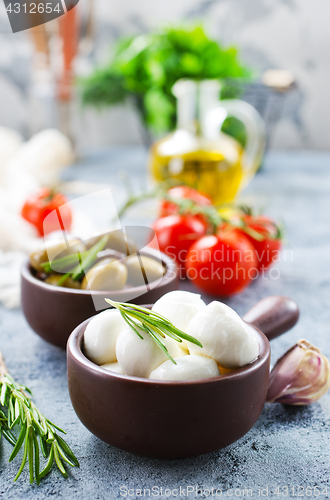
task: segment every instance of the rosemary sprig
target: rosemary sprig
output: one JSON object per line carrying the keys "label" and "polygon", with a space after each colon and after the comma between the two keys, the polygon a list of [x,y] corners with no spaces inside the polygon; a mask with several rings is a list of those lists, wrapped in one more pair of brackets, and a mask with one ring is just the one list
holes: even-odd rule
{"label": "rosemary sprig", "polygon": [[80,261],[78,256],[85,257],[88,252],[87,251],[80,254],[76,253],[59,258],[54,260],[41,263],[42,268],[45,273],[50,273],[55,270],[58,272],[64,271],[70,268],[74,265],[77,266]]}
{"label": "rosemary sprig", "polygon": [[[70,275],[74,281],[76,281],[81,278],[88,268],[92,265],[96,258],[98,253],[105,247],[110,236],[106,234],[86,252],[69,255],[60,259],[57,259],[57,261],[62,261],[60,264],[63,265],[63,261],[65,259],[70,257],[72,260],[72,264],[75,264],[78,260],[79,264],[74,267],[69,271],[64,274],[59,281],[57,285],[61,286]],[[50,272],[54,270],[54,265],[56,264],[56,259],[51,262],[46,262],[44,268],[44,272]],[[67,266],[70,260],[66,260],[65,265]]]}
{"label": "rosemary sprig", "polygon": [[134,304],[127,304],[113,301],[109,299],[105,299],[107,303],[119,310],[123,318],[126,322],[141,339],[143,338],[138,329],[141,329],[147,333],[161,350],[162,350],[175,365],[176,363],[169,353],[162,339],[169,337],[182,344],[182,339],[186,340],[201,347],[203,347],[201,343],[198,340],[177,328],[166,318],[156,312]]}
{"label": "rosemary sprig", "polygon": [[[23,455],[20,467],[14,481],[19,478],[27,462],[29,467],[30,483],[36,481],[38,485],[41,479],[50,472],[54,461],[62,474],[67,477],[63,462],[73,467],[79,467],[79,462],[68,445],[57,432],[66,433],[50,421],[40,412],[31,399],[31,391],[26,387],[16,382],[9,373],[5,364],[4,359],[0,350],[0,430],[2,434],[14,447],[9,460],[13,461],[23,446]],[[40,471],[40,450],[47,461],[44,468]],[[20,425],[18,439],[11,430]]]}

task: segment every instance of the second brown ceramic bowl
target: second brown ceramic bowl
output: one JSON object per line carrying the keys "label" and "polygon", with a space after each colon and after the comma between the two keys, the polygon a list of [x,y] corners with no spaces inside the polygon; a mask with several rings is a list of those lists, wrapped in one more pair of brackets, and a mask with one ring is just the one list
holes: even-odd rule
{"label": "second brown ceramic bowl", "polygon": [[[176,382],[156,381],[112,373],[91,362],[83,353],[83,336],[88,320],[78,326],[70,336],[67,347],[68,377],[69,391],[73,407],[82,423],[94,434],[104,441],[121,449],[145,456],[160,458],[179,458],[195,456],[223,448],[237,440],[250,430],[259,417],[265,402],[268,386],[270,355],[270,345],[268,340],[285,332],[295,324],[298,318],[298,309],[294,301],[283,297],[277,296],[265,299],[257,304],[243,319],[248,318],[257,334],[260,347],[260,355],[256,361],[229,374],[205,380]],[[262,325],[264,329],[264,334],[256,327]]]}
{"label": "second brown ceramic bowl", "polygon": [[106,305],[104,299],[108,298],[122,302],[133,302],[137,304],[153,303],[166,293],[178,289],[178,275],[176,263],[165,254],[149,249],[145,249],[139,253],[143,255],[160,257],[165,268],[165,273],[159,284],[152,288],[150,283],[150,288],[147,292],[145,286],[128,288],[118,291],[107,292],[95,291],[81,290],[58,287],[45,283],[34,276],[28,261],[23,265],[21,273],[21,299],[24,315],[31,328],[43,339],[57,346],[65,348],[69,336],[73,329],[82,322],[104,309]]}

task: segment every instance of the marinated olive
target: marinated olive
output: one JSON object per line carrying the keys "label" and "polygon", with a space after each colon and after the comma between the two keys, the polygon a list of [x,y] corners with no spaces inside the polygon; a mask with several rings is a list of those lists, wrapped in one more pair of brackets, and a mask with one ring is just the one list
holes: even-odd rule
{"label": "marinated olive", "polygon": [[72,238],[68,240],[69,248],[65,241],[47,241],[46,244],[30,254],[30,264],[34,269],[38,271],[42,271],[43,269],[41,265],[46,262],[54,260],[57,256],[62,257],[79,252],[80,253],[84,252],[86,248],[82,241],[76,238]]}
{"label": "marinated olive", "polygon": [[74,281],[71,277],[67,277],[65,281],[60,285],[58,285],[59,282],[63,276],[63,275],[58,273],[47,277],[45,280],[45,283],[56,286],[61,286],[66,288],[79,289],[81,288],[81,283],[78,281]]}
{"label": "marinated olive", "polygon": [[127,269],[122,263],[115,259],[103,259],[89,270],[83,280],[81,288],[93,290],[106,291],[119,290],[123,288],[127,280]]}
{"label": "marinated olive", "polygon": [[130,285],[137,286],[141,286],[145,284],[145,276],[148,283],[150,283],[161,278],[164,275],[165,271],[164,267],[160,261],[143,255],[131,255],[125,259],[124,263],[127,269],[128,273],[128,281]]}

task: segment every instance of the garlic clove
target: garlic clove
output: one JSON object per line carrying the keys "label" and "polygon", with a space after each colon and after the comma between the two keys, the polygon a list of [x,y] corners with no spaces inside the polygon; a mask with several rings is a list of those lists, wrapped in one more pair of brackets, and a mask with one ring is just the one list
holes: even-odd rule
{"label": "garlic clove", "polygon": [[276,363],[270,374],[269,386],[267,396],[267,402],[277,402],[290,405],[306,405],[318,400],[327,392],[330,387],[330,365],[328,359],[315,347],[305,340],[301,340],[285,353]]}

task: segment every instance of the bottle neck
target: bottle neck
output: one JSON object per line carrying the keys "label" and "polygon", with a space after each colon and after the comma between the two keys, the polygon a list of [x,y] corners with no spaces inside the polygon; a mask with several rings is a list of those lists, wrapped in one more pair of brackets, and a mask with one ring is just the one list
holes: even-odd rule
{"label": "bottle neck", "polygon": [[180,80],[173,86],[173,93],[177,98],[177,127],[188,131],[195,135],[205,136],[207,130],[206,121],[207,114],[219,104],[220,90],[221,89],[220,82],[216,80],[203,80],[198,82],[191,80]]}

